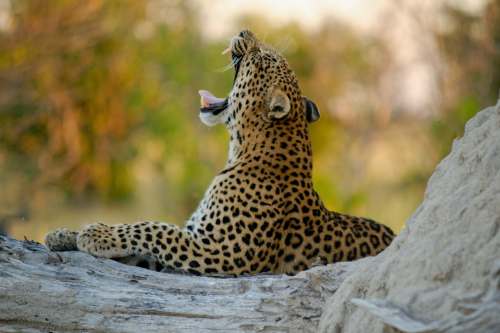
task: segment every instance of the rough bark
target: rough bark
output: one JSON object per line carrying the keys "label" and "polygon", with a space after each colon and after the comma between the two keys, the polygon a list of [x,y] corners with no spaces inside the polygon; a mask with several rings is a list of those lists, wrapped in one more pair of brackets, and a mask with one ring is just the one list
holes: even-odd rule
{"label": "rough bark", "polygon": [[214,278],[155,272],[88,255],[80,252],[50,252],[42,245],[28,241],[19,241],[0,236],[0,332],[191,332],[217,331],[228,332],[315,332],[326,297],[332,294],[353,265],[348,263],[327,267],[317,267],[296,276],[271,275],[237,278]]}

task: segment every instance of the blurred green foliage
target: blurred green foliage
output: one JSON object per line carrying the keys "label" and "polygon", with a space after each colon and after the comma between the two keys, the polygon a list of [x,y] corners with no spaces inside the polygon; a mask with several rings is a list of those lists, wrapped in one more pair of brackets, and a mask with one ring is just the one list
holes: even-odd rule
{"label": "blurred green foliage", "polygon": [[[221,70],[230,60],[220,54],[228,41],[205,39],[196,6],[190,1],[163,1],[157,10],[151,5],[155,1],[77,1],[16,0],[10,2],[12,22],[10,29],[0,30],[0,184],[4,187],[0,197],[0,223],[10,221],[10,216],[23,216],[35,224],[47,223],[49,229],[58,210],[81,210],[100,203],[115,211],[123,210],[120,219],[130,215],[132,210],[140,218],[144,211],[151,212],[143,218],[158,217],[181,222],[193,211],[213,175],[225,163],[227,138],[223,126],[207,130],[198,120],[199,97],[196,90],[207,88],[222,97],[230,90],[233,72]],[[323,118],[312,127],[316,187],[330,208],[381,219],[398,229],[419,201],[427,179],[435,164],[449,149],[451,140],[462,132],[464,123],[482,107],[495,103],[500,82],[499,31],[499,1],[495,0],[479,15],[473,16],[450,6],[443,14],[452,28],[433,32],[447,66],[440,112],[429,118],[407,115],[391,119],[389,101],[377,98],[380,80],[392,58],[387,45],[375,36],[363,36],[345,24],[332,21],[313,34],[294,24],[274,27],[259,16],[242,17],[239,25],[250,28],[284,53],[298,76],[304,93],[317,102]],[[355,102],[347,107],[347,117],[340,117],[334,112],[347,106],[334,104],[345,94],[353,94]],[[31,218],[25,211],[34,211]],[[37,232],[30,237],[41,238]]]}
{"label": "blurred green foliage", "polygon": [[462,134],[465,123],[483,107],[494,104],[499,97],[500,87],[500,0],[493,0],[488,2],[480,14],[474,14],[449,6],[445,7],[443,17],[447,24],[446,29],[435,32],[436,40],[440,47],[446,66],[446,79],[441,82],[441,88],[446,94],[442,101],[442,108],[440,117],[433,120],[431,133],[435,136],[441,155],[449,151],[449,142]]}

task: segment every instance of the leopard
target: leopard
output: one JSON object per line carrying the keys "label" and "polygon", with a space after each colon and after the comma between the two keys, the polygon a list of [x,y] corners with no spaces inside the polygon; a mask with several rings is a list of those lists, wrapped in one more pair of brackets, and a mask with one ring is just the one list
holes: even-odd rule
{"label": "leopard", "polygon": [[[45,239],[46,246],[52,251],[78,250],[101,258],[124,259],[125,263],[187,274],[234,276],[266,274],[294,274],[317,265],[348,261],[378,254],[389,246],[396,234],[387,226],[368,218],[359,217],[328,210],[313,186],[310,124],[320,118],[318,106],[310,99],[302,95],[297,78],[287,61],[280,53],[260,40],[250,30],[244,30],[232,37],[225,53],[230,53],[234,75],[232,87],[227,97],[220,98],[205,90],[200,90],[201,102],[199,117],[208,127],[223,123],[229,132],[229,147],[227,162],[210,184],[197,208],[183,227],[168,223],[147,221],[130,224],[107,225],[102,223],[91,224],[78,231],[63,229],[50,232]],[[144,265],[144,258],[151,258]]]}

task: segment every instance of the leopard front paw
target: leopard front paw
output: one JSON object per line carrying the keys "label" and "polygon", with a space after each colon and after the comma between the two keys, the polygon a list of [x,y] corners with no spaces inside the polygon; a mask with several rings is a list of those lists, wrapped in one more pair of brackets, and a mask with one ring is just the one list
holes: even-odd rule
{"label": "leopard front paw", "polygon": [[74,251],[78,250],[77,245],[77,238],[78,232],[72,231],[66,228],[62,228],[48,233],[45,237],[45,245],[52,251]]}
{"label": "leopard front paw", "polygon": [[130,249],[122,244],[118,235],[116,235],[116,231],[114,226],[110,226],[100,223],[87,225],[78,235],[76,242],[79,250],[86,252],[98,257],[109,258],[116,258],[125,257],[131,255]]}

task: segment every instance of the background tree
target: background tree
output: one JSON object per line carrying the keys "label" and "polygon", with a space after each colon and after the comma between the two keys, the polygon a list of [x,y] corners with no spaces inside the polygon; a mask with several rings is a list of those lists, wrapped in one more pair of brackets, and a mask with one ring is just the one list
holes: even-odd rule
{"label": "background tree", "polygon": [[[220,55],[229,40],[207,37],[196,1],[155,0],[141,1],[67,1],[16,0],[3,9],[10,21],[0,29],[0,189],[0,226],[17,237],[24,235],[40,240],[47,230],[63,225],[76,227],[99,219],[111,223],[150,219],[182,223],[194,209],[211,179],[226,160],[227,135],[223,126],[207,129],[198,121],[199,89],[208,89],[222,97],[231,89],[232,71],[222,71],[230,59]],[[260,15],[243,16],[236,26],[252,29],[267,42],[282,51],[296,72],[304,92],[317,103],[322,113],[321,121],[312,125],[314,156],[314,181],[319,192],[330,208],[354,214],[370,216],[390,225],[397,230],[419,202],[427,179],[436,164],[448,151],[453,138],[460,134],[464,123],[481,108],[496,103],[499,85],[499,0],[492,0],[476,13],[441,3],[432,14],[432,18],[403,2],[391,11],[415,23],[414,32],[428,38],[437,87],[432,106],[436,109],[430,113],[411,111],[398,103],[399,83],[391,73],[399,69],[393,46],[386,35],[391,29],[366,33],[333,18],[316,30],[307,30],[295,23],[277,25]]]}

